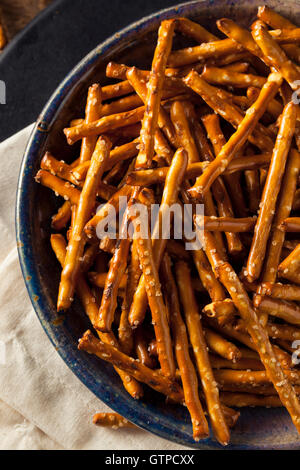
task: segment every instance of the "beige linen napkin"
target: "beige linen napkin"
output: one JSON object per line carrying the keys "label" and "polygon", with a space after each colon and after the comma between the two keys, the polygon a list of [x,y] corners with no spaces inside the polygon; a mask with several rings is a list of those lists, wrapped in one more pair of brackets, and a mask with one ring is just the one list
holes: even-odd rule
{"label": "beige linen napkin", "polygon": [[19,169],[23,153],[32,128],[29,126],[0,145],[1,172],[0,177],[0,333],[0,449],[88,449],[127,450],[152,449],[177,450],[186,448],[171,443],[139,429],[127,429],[113,430],[97,427],[92,424],[92,415],[98,411],[110,410],[86,388],[68,368],[50,343],[39,322],[33,309],[26,290],[19,265],[15,239],[14,219],[15,197]]}

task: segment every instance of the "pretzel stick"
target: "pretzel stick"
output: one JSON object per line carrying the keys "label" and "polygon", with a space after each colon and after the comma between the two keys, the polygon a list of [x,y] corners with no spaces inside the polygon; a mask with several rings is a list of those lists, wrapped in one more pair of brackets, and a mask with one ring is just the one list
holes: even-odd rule
{"label": "pretzel stick", "polygon": [[[223,385],[238,386],[244,387],[243,385],[249,386],[253,385],[253,392],[256,386],[267,386],[271,385],[271,382],[266,371],[251,371],[243,370],[245,371],[238,370],[220,369],[214,371],[217,382]],[[300,385],[300,377],[298,371],[293,371],[285,370],[285,373],[289,380],[295,385]]]}
{"label": "pretzel stick", "polygon": [[[207,405],[208,410],[212,423],[214,423],[215,432],[220,429],[227,434],[226,426],[219,399],[219,392],[216,385],[209,359],[207,348],[198,310],[197,305],[191,285],[189,268],[185,262],[180,261],[175,265],[177,283],[184,312],[189,335],[196,361],[198,372],[200,376]],[[229,436],[223,441],[228,442]]]}
{"label": "pretzel stick", "polygon": [[254,39],[262,51],[270,65],[274,67],[286,80],[289,84],[293,90],[297,90],[298,86],[295,82],[299,81],[300,75],[299,71],[296,67],[287,57],[283,50],[276,42],[268,32],[267,29],[260,24],[256,24],[252,31],[252,35]]}
{"label": "pretzel stick", "polygon": [[171,107],[170,112],[172,121],[176,131],[178,141],[180,146],[184,148],[188,153],[188,164],[194,163],[199,161],[199,156],[196,144],[193,136],[190,129],[188,121],[186,117],[185,112],[184,103],[178,101],[174,101]]}
{"label": "pretzel stick", "polygon": [[[97,317],[98,313],[98,309],[95,298],[93,296],[83,276],[80,273],[76,287],[77,293],[83,306],[85,311],[91,322],[93,324]],[[142,397],[143,391],[141,384],[132,377],[116,367],[115,368],[121,379],[126,390],[133,398],[138,399]],[[56,256],[62,267],[64,266],[66,251],[66,243],[64,237],[59,234],[52,234],[50,239],[52,248]],[[113,334],[99,333],[98,334],[101,340],[117,346],[117,342]]]}
{"label": "pretzel stick", "polygon": [[78,182],[74,176],[73,172],[71,167],[63,161],[60,161],[53,157],[51,153],[47,151],[44,155],[41,161],[40,165],[41,169],[49,171],[51,174],[68,181],[78,186]]}
{"label": "pretzel stick", "polygon": [[[283,107],[279,101],[275,99],[274,99],[269,102],[269,103],[267,107],[267,111],[274,120],[277,120],[282,113],[283,109]],[[257,88],[250,86],[247,90],[247,97],[251,100],[249,101],[254,102],[256,100],[258,96],[260,91],[259,88]]]}
{"label": "pretzel stick", "polygon": [[[260,19],[271,27],[278,30],[287,29],[293,29],[297,27],[291,22],[266,6],[258,7],[258,11],[257,15],[259,19]],[[292,45],[287,45],[284,49],[287,54],[294,60],[299,63],[300,51],[299,47]]]}
{"label": "pretzel stick", "polygon": [[233,319],[237,312],[231,299],[226,299],[224,300],[216,301],[206,305],[202,310],[205,315],[209,317],[217,319],[219,325],[223,325],[226,323],[230,323]]}
{"label": "pretzel stick", "polygon": [[83,253],[85,238],[83,230],[85,224],[89,218],[95,203],[97,188],[105,167],[105,161],[108,157],[110,148],[110,142],[105,137],[100,137],[97,142],[96,146],[82,191],[79,198],[74,225],[72,228],[71,237],[69,241],[64,267],[62,271],[57,304],[58,311],[70,307],[80,266],[80,258]]}
{"label": "pretzel stick", "polygon": [[292,342],[295,340],[299,340],[300,338],[300,329],[294,328],[296,327],[285,324],[268,324],[267,323],[266,328],[270,337],[276,339]]}
{"label": "pretzel stick", "polygon": [[290,284],[284,284],[276,283],[272,284],[266,283],[262,283],[261,285],[261,289],[260,293],[265,293],[270,296],[274,298],[278,298],[283,300],[300,301],[300,287],[296,285]]}
{"label": "pretzel stick", "polygon": [[121,96],[127,95],[133,92],[133,90],[130,84],[127,80],[124,80],[124,81],[109,85],[102,87],[102,100],[104,101]]}
{"label": "pretzel stick", "polygon": [[[89,123],[97,120],[101,117],[102,97],[101,88],[98,84],[94,84],[89,88],[86,106],[85,115],[85,123]],[[94,151],[97,139],[94,135],[93,137],[85,138],[82,140],[80,156],[79,162],[82,163],[87,160],[90,160]]]}
{"label": "pretzel stick", "polygon": [[[248,215],[247,209],[245,203],[243,192],[240,182],[240,177],[239,173],[235,175],[227,175],[225,171],[224,175],[224,179],[227,188],[229,192],[231,200],[233,204],[235,213],[240,217],[244,217]],[[218,115],[214,114],[211,114],[203,116],[202,121],[204,125],[207,132],[208,137],[213,145],[215,156],[223,149],[221,148],[226,144],[226,140],[220,127],[220,121]],[[238,161],[238,157],[235,157],[233,163]],[[228,170],[231,164],[230,163],[227,169]]]}
{"label": "pretzel stick", "polygon": [[64,181],[61,179],[51,174],[47,171],[43,170],[39,170],[35,177],[35,181],[51,189],[58,195],[62,196],[66,201],[70,201],[71,205],[77,205],[79,201],[80,196],[81,192],[68,182]]}
{"label": "pretzel stick", "polygon": [[146,338],[145,333],[141,327],[138,327],[134,332],[135,349],[137,357],[140,361],[141,363],[145,365],[151,369],[155,369],[155,360],[149,355],[148,348],[148,344]]}
{"label": "pretzel stick", "polygon": [[[165,254],[162,261],[161,268],[162,279],[166,295],[166,302],[170,313],[170,321],[174,342],[175,353],[181,376],[185,400],[187,406],[190,413],[193,427],[193,435],[195,440],[200,439],[208,434],[208,427],[199,398],[198,389],[198,382],[196,372],[189,353],[189,344],[185,325],[181,316],[177,287],[172,272],[169,255]],[[223,435],[221,429],[221,433],[217,431],[216,435],[223,443],[227,442],[228,432]]]}
{"label": "pretzel stick", "polygon": [[285,376],[277,360],[267,335],[265,331],[260,324],[246,292],[233,269],[228,263],[223,261],[215,251],[214,241],[209,232],[205,232],[205,250],[214,270],[229,292],[236,307],[239,311],[242,318],[245,321],[247,330],[251,337],[255,345],[269,377],[277,391],[282,402],[289,412],[297,429],[300,428],[299,424],[300,406],[294,390],[288,380],[285,380]]}
{"label": "pretzel stick", "polygon": [[110,263],[108,274],[106,280],[99,311],[99,317],[95,326],[97,330],[104,332],[110,332],[111,330],[117,303],[117,298],[119,286],[126,269],[130,244],[130,240],[128,237],[127,228],[127,224],[129,220],[129,212],[130,208],[128,207],[125,212],[123,218],[120,237],[117,242],[113,256]]}
{"label": "pretzel stick", "polygon": [[210,83],[225,86],[232,86],[238,88],[247,88],[251,86],[259,88],[262,88],[266,81],[266,78],[259,76],[247,73],[247,74],[224,69],[216,67],[208,66],[204,66],[203,72],[200,76]]}
{"label": "pretzel stick", "polygon": [[168,64],[171,67],[183,67],[181,66],[192,64],[196,62],[204,61],[207,59],[212,58],[216,59],[230,54],[242,51],[242,47],[238,45],[233,41],[229,39],[219,40],[207,43],[204,43],[199,46],[191,47],[175,51],[171,53],[169,57]]}
{"label": "pretzel stick", "polygon": [[98,120],[88,123],[83,123],[77,126],[63,129],[67,139],[68,143],[71,145],[77,141],[85,137],[93,136],[97,136],[104,133],[113,131],[126,126],[139,122],[142,118],[145,110],[144,106],[128,111],[103,117]]}
{"label": "pretzel stick", "polygon": [[264,367],[259,359],[249,358],[242,358],[235,362],[225,359],[221,357],[210,354],[210,361],[213,369],[221,369],[244,370],[264,370]]}
{"label": "pretzel stick", "polygon": [[221,336],[209,328],[205,328],[204,333],[205,339],[209,348],[215,353],[224,358],[234,362],[238,361],[241,357],[241,354],[238,348],[232,343],[225,339]]}
{"label": "pretzel stick", "polygon": [[[165,184],[157,219],[152,236],[153,240],[153,252],[154,262],[158,269],[167,243],[166,235],[162,232],[164,220],[168,215],[170,207],[177,202],[179,189],[184,175],[187,164],[187,152],[183,149],[176,150],[176,152],[171,163],[168,173],[166,177]],[[129,321],[131,325],[136,327],[143,321],[147,306],[147,295],[145,287],[145,279],[143,274],[140,279],[137,289],[132,302],[129,314]]]}
{"label": "pretzel stick", "polygon": [[[227,217],[212,217],[204,216],[204,229],[208,231],[235,232],[245,232],[252,231],[255,225],[256,221],[256,217],[241,218]],[[200,219],[196,219],[197,221]]]}
{"label": "pretzel stick", "polygon": [[295,304],[291,302],[284,300],[274,299],[270,297],[266,296],[262,296],[260,299],[258,309],[259,307],[259,311],[265,312],[271,315],[282,319],[291,324],[300,325],[300,308]]}
{"label": "pretzel stick", "polygon": [[[143,230],[147,230],[145,239],[139,238],[137,246],[140,263],[142,268],[145,287],[151,312],[153,325],[158,346],[158,356],[162,371],[163,374],[168,377],[175,377],[175,366],[170,335],[169,327],[167,319],[167,312],[165,304],[163,300],[160,285],[158,272],[155,261],[152,245],[152,241],[149,232],[149,227],[142,227]],[[140,222],[135,217],[134,221],[135,237],[141,232]]]}
{"label": "pretzel stick", "polygon": [[53,229],[58,231],[63,229],[64,228],[65,228],[71,217],[71,205],[70,201],[65,201],[58,211],[51,219],[51,226]]}
{"label": "pretzel stick", "polygon": [[278,272],[279,276],[289,280],[296,283],[296,284],[300,284],[300,243],[290,254],[287,258],[284,259],[278,267]]}
{"label": "pretzel stick", "polygon": [[141,274],[141,272],[138,254],[137,247],[138,240],[133,240],[131,247],[131,255],[130,262],[128,268],[128,280],[125,293],[124,299],[122,305],[122,309],[118,331],[119,341],[121,345],[124,352],[129,354],[133,347],[133,331],[129,322],[129,314],[130,306],[132,302],[134,294],[138,285]]}
{"label": "pretzel stick", "polygon": [[136,428],[136,426],[122,416],[116,413],[109,413],[105,412],[107,413],[96,413],[93,417],[93,423],[99,426],[105,427],[109,427],[113,429],[124,428]]}
{"label": "pretzel stick", "polygon": [[[284,231],[281,228],[281,222],[289,216],[293,201],[297,183],[299,171],[300,161],[299,154],[296,150],[292,149],[288,158],[286,170],[284,176],[274,219],[273,228],[268,244],[264,269],[263,268],[262,284],[266,283],[271,284],[275,282],[282,249],[284,241],[285,235]],[[260,319],[267,323],[267,315],[265,315]],[[261,289],[259,288],[257,292],[261,295]],[[260,301],[258,297],[257,302],[259,306]]]}
{"label": "pretzel stick", "polygon": [[[106,272],[101,273],[95,272],[89,272],[88,274],[88,278],[91,283],[96,286],[102,288],[104,288],[106,279],[108,273]],[[125,289],[126,287],[127,280],[127,276],[123,275],[119,285],[119,289]]]}
{"label": "pretzel stick", "polygon": [[222,403],[228,406],[241,407],[256,407],[277,408],[283,406],[279,397],[275,396],[261,396],[253,394],[232,392],[221,392],[220,397]]}
{"label": "pretzel stick", "polygon": [[[237,128],[243,120],[243,111],[235,105],[230,103],[228,96],[224,91],[210,85],[195,72],[191,72],[184,80],[195,92],[199,94],[208,105],[218,114]],[[249,135],[249,141],[258,147],[263,151],[272,151],[273,147],[273,141],[267,134],[265,127],[263,133],[261,129],[254,129],[253,133]],[[265,104],[269,103],[268,99]],[[273,96],[269,98],[272,99]]]}
{"label": "pretzel stick", "polygon": [[[222,174],[239,149],[243,146],[248,137],[252,132],[256,124],[265,111],[267,104],[275,95],[279,88],[281,81],[280,74],[271,73],[268,78],[267,82],[262,89],[258,99],[248,110],[242,121],[239,125],[236,132],[232,135],[226,144],[219,153],[214,161],[207,167],[203,173],[197,180],[196,186],[190,189],[189,192],[193,198],[204,194],[219,175]],[[195,73],[191,72],[191,73],[185,80],[188,84],[200,77]]]}
{"label": "pretzel stick", "polygon": [[98,340],[93,335],[90,331],[87,331],[79,341],[78,348],[91,354],[95,354],[100,358],[115,365],[134,377],[135,379],[148,385],[155,390],[169,397],[176,403],[182,403],[184,398],[182,389],[177,383],[164,376],[158,372],[152,370],[136,360],[126,355],[111,345]]}
{"label": "pretzel stick", "polygon": [[190,37],[201,44],[201,43],[205,42],[209,42],[218,40],[218,38],[214,35],[201,26],[201,25],[190,20],[182,17],[183,18],[176,18],[175,26],[175,30],[179,32],[188,37]]}
{"label": "pretzel stick", "polygon": [[[281,222],[280,227],[281,231],[291,232],[296,233],[300,232],[300,217],[287,217]],[[299,153],[297,152],[295,151],[295,153]]]}
{"label": "pretzel stick", "polygon": [[[164,133],[168,139],[170,143],[176,147],[176,138],[175,131],[173,127],[169,117],[167,113],[162,106],[159,106],[158,117],[158,125]],[[134,88],[136,92],[141,98],[144,104],[146,104],[147,96],[147,88],[146,83],[143,82],[136,68],[134,67],[128,69],[126,74],[130,83],[131,83]]]}
{"label": "pretzel stick", "polygon": [[144,117],[143,117],[140,141],[140,150],[138,156],[137,155],[136,167],[139,168],[151,165],[154,152],[154,135],[157,125],[161,98],[167,60],[172,46],[172,41],[175,25],[174,20],[162,21],[158,34],[158,40],[153,59],[151,72],[148,84],[147,94]]}
{"label": "pretzel stick", "polygon": [[281,123],[268,172],[267,179],[264,188],[261,201],[261,205],[248,258],[247,265],[248,274],[247,279],[251,282],[259,277],[265,256],[267,242],[268,240],[278,195],[285,167],[287,157],[291,143],[295,128],[297,111],[297,107],[292,102],[285,106]]}

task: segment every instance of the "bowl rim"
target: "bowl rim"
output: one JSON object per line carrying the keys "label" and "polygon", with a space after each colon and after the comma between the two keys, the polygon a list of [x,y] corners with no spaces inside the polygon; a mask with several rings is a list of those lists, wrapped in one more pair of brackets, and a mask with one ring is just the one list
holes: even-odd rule
{"label": "bowl rim", "polygon": [[[129,407],[130,396],[128,394],[128,400],[120,404],[112,403],[110,393],[102,387],[104,381],[98,383],[98,392],[91,385],[78,366],[78,360],[68,354],[63,345],[59,345],[58,334],[53,325],[46,321],[44,311],[48,309],[47,302],[43,295],[37,270],[33,262],[32,235],[30,229],[30,220],[28,207],[26,203],[28,189],[32,183],[32,165],[38,155],[39,150],[46,138],[52,122],[61,104],[78,81],[98,59],[100,55],[137,33],[144,30],[155,21],[159,21],[170,16],[174,17],[184,15],[188,16],[188,12],[193,10],[194,6],[207,3],[221,2],[223,0],[195,0],[190,2],[184,2],[177,5],[159,10],[125,27],[101,43],[88,53],[67,75],[52,94],[38,117],[31,132],[22,161],[19,174],[17,189],[15,213],[15,225],[17,246],[20,265],[26,287],[35,312],[45,332],[58,353],[67,365],[83,384],[102,401],[115,411],[121,414],[138,426],[162,438],[172,442],[200,450],[209,449],[225,449],[212,437],[198,442],[194,442],[191,431],[190,436],[179,430],[176,436],[171,435],[168,426],[155,420],[147,422],[147,408],[139,406],[138,401]],[[269,449],[270,445],[240,444],[229,444],[228,449],[234,450]],[[296,443],[271,447],[283,449],[300,448]]]}

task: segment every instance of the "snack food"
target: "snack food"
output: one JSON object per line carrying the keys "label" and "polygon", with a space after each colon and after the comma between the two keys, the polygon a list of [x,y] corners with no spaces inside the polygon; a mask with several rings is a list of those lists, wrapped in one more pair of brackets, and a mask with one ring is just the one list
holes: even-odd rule
{"label": "snack food", "polygon": [[[122,81],[103,86],[95,84],[89,88],[85,113],[75,117],[64,132],[70,145],[81,139],[81,149],[72,162],[61,162],[48,152],[43,158],[36,180],[65,199],[51,221],[53,231],[51,245],[62,267],[57,310],[69,309],[76,294],[90,319],[94,334],[89,330],[79,339],[79,348],[113,364],[130,396],[142,399],[144,383],[164,396],[175,406],[186,404],[191,417],[194,439],[207,438],[209,431],[206,409],[216,438],[223,446],[229,443],[229,430],[238,414],[225,406],[286,406],[296,427],[300,432],[299,373],[292,359],[294,339],[300,338],[299,252],[297,198],[300,163],[298,105],[293,101],[296,78],[300,80],[298,44],[300,40],[299,29],[274,13],[259,8],[259,20],[252,25],[252,34],[228,19],[220,19],[216,24],[229,38],[220,39],[186,17],[162,21],[150,71],[112,62],[107,67],[107,76]],[[187,36],[193,45],[181,50],[171,51],[175,34]],[[99,415],[94,421],[105,425],[123,423],[122,417]],[[282,23],[282,31],[269,30],[262,20],[272,27]],[[156,216],[152,210],[155,204],[160,206]],[[204,214],[198,213],[204,202]]]}

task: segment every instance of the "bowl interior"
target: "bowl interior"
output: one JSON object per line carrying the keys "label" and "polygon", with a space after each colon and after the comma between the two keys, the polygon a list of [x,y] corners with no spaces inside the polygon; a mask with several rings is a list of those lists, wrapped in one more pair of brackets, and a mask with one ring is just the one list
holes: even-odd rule
{"label": "bowl interior", "polygon": [[[56,91],[41,114],[26,151],[21,170],[18,191],[16,221],[20,261],[28,291],[38,316],[51,341],[66,362],[85,385],[111,407],[138,425],[169,440],[197,448],[219,448],[214,438],[195,444],[193,440],[189,416],[185,408],[165,404],[163,397],[149,390],[142,401],[134,401],[124,390],[118,377],[110,365],[77,350],[77,340],[90,325],[79,303],[75,301],[71,309],[66,315],[58,317],[55,306],[60,273],[60,269],[51,249],[49,241],[51,216],[61,203],[49,190],[35,183],[33,179],[45,150],[50,150],[57,158],[69,161],[78,152],[78,145],[68,146],[62,132],[72,118],[82,117],[88,86],[98,81],[103,85],[110,82],[105,76],[105,65],[111,60],[141,67],[149,68],[156,41],[157,27],[162,19],[177,16],[186,16],[197,21],[216,33],[215,20],[222,17],[229,17],[247,27],[256,16],[257,7],[261,2],[256,0],[235,2],[224,0],[190,2],[161,12],[132,25],[98,47],[79,64]],[[232,432],[230,448],[235,449],[260,448],[300,448],[297,434],[286,411],[281,409],[244,409],[236,427]],[[295,22],[300,23],[300,8],[298,0],[284,2],[273,0],[266,3]]]}

